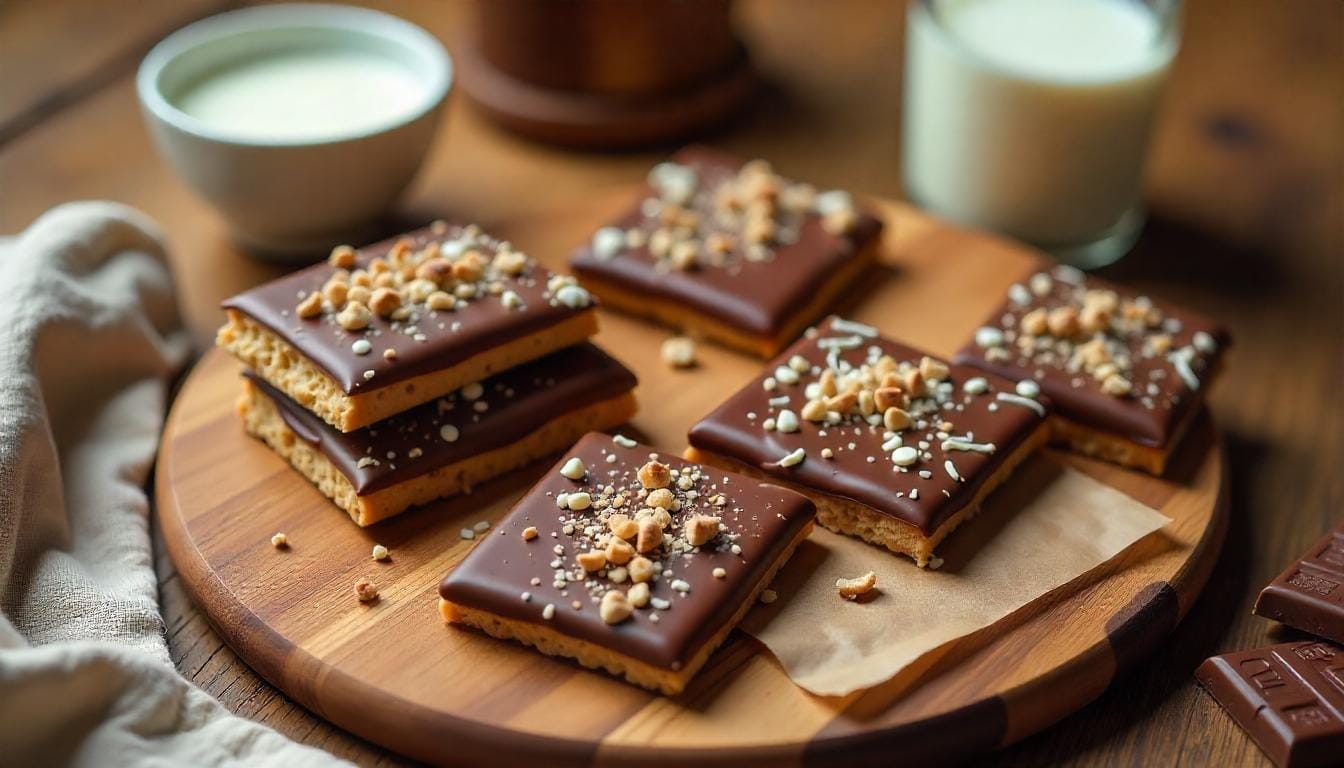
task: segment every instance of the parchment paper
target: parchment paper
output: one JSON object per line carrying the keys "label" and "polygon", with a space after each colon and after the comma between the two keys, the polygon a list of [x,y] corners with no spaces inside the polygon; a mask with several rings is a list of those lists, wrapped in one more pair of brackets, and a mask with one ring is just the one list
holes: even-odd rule
{"label": "parchment paper", "polygon": [[[814,694],[838,696],[883,683],[942,645],[1000,621],[1039,598],[1107,562],[1135,542],[1171,520],[1126,495],[1049,458],[1040,455],[1023,464],[1004,486],[992,495],[981,514],[955,531],[937,550],[945,560],[940,570],[921,570],[908,558],[820,528],[799,548],[772,585],[779,597],[776,603],[754,609],[741,626],[771,650],[795,683]],[[878,574],[877,593],[853,602],[837,596],[835,579],[859,576],[871,570]]]}

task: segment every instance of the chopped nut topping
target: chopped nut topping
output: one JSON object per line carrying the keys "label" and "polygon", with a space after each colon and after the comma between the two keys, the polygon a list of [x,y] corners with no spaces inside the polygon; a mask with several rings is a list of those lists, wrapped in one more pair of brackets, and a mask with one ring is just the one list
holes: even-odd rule
{"label": "chopped nut topping", "polygon": [[323,309],[322,301],[323,297],[319,292],[312,292],[299,302],[296,308],[296,314],[301,318],[306,319],[315,317],[321,314]]}
{"label": "chopped nut topping", "polygon": [[777,600],[778,596],[774,590],[770,589],[765,589],[760,593],[759,601],[764,604],[772,604]]}
{"label": "chopped nut topping", "polygon": [[638,469],[638,478],[645,489],[652,489],[665,488],[671,483],[671,473],[667,466],[659,462],[651,460]]}
{"label": "chopped nut topping", "polygon": [[637,608],[642,608],[648,605],[651,596],[651,592],[647,583],[643,582],[639,582],[632,585],[626,596],[631,605]]}
{"label": "chopped nut topping", "polygon": [[271,537],[270,541],[272,546],[278,549],[280,549],[288,547],[288,540],[286,534],[282,532],[277,532]]}
{"label": "chopped nut topping", "polygon": [[837,579],[836,584],[839,595],[848,599],[853,599],[870,591],[876,586],[877,580],[876,574],[871,571],[858,577]]}
{"label": "chopped nut topping", "polygon": [[638,529],[636,541],[636,547],[639,552],[644,553],[656,550],[662,545],[663,535],[663,529],[653,517],[644,517],[637,522]]}
{"label": "chopped nut topping", "polygon": [[600,570],[606,566],[608,558],[606,552],[599,550],[590,550],[576,556],[576,562],[586,571],[591,572],[595,572]]}
{"label": "chopped nut topping", "polygon": [[526,541],[530,541],[538,537],[538,531],[536,527],[532,526],[527,526],[521,533],[522,538]]}
{"label": "chopped nut topping", "polygon": [[630,545],[627,541],[613,536],[609,541],[605,552],[607,560],[618,565],[626,565],[635,555],[635,548]]}
{"label": "chopped nut topping", "polygon": [[715,517],[697,514],[693,516],[685,523],[685,537],[690,546],[700,546],[709,542],[718,533],[721,520],[719,517]]}
{"label": "chopped nut topping", "polygon": [[361,302],[353,300],[348,301],[345,307],[337,316],[337,322],[345,329],[349,331],[363,330],[368,327],[372,319],[372,313]]}
{"label": "chopped nut topping", "polygon": [[357,581],[354,587],[355,594],[360,602],[368,603],[377,600],[379,596],[378,589],[371,580],[364,578]]}
{"label": "chopped nut topping", "polygon": [[633,614],[633,606],[624,593],[616,589],[608,590],[603,596],[599,608],[599,614],[605,623],[611,625],[618,624],[628,619]]}
{"label": "chopped nut topping", "polygon": [[632,558],[627,567],[628,573],[633,582],[640,583],[649,581],[653,576],[655,572],[654,566],[651,560],[641,555]]}

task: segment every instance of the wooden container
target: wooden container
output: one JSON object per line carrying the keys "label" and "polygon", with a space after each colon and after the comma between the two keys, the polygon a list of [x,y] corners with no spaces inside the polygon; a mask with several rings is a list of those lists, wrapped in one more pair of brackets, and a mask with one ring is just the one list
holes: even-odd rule
{"label": "wooden container", "polygon": [[727,118],[753,89],[755,81],[744,48],[731,30],[731,0],[476,0],[473,31],[457,45],[463,90],[476,106],[501,125],[542,141],[597,148],[631,146],[672,141]]}

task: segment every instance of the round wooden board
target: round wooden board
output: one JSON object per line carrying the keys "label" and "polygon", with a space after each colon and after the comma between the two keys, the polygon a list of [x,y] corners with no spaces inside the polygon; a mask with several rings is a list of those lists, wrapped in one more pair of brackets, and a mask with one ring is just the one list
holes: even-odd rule
{"label": "round wooden board", "polygon": [[[436,606],[438,581],[471,548],[458,531],[480,520],[497,521],[549,462],[511,474],[457,500],[426,507],[362,531],[263,445],[245,436],[232,406],[239,390],[237,363],[215,350],[198,364],[179,394],[164,434],[157,472],[158,513],[165,541],[184,582],[226,641],[263,676],[317,714],[376,743],[431,763],[547,764],[794,764],[917,763],[996,748],[1038,731],[1098,696],[1118,673],[1152,652],[1186,612],[1207,579],[1222,542],[1226,518],[1222,443],[1206,414],[1193,429],[1167,477],[1158,479],[1072,456],[1065,461],[1171,516],[1173,522],[1107,565],[994,627],[945,646],[887,685],[842,698],[806,695],[750,638],[735,632],[681,697],[668,699],[522,647],[442,624]],[[949,354],[973,331],[1012,280],[1029,270],[1038,257],[1021,245],[950,227],[902,204],[878,202],[888,224],[885,265],[843,309],[845,314],[934,353]],[[664,329],[606,312],[598,342],[639,373],[641,410],[633,424],[646,439],[668,451],[680,451],[689,425],[755,374],[760,362],[702,343],[698,370],[669,371],[658,358]],[[557,268],[568,250],[629,201],[629,189],[593,205],[488,227]],[[367,606],[355,600],[351,586],[364,575],[377,581],[382,599]],[[391,562],[375,564],[368,555],[374,542],[392,548]],[[276,551],[268,542],[274,531],[286,531],[292,548]]]}

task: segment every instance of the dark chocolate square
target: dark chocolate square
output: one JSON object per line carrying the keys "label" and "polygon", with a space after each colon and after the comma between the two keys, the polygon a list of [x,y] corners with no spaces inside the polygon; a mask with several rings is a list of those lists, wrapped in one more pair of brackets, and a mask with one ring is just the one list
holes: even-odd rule
{"label": "dark chocolate square", "polygon": [[[809,185],[781,179],[761,161],[744,164],[736,158],[700,147],[691,147],[654,168],[636,206],[596,233],[590,243],[575,250],[571,263],[575,273],[618,286],[628,292],[670,302],[759,337],[772,338],[783,332],[817,289],[853,260],[862,249],[880,236],[882,222],[856,208],[846,191],[818,192]],[[751,210],[771,210],[767,230],[774,231],[768,243],[749,243],[748,230],[757,231]],[[691,266],[680,269],[675,246],[662,248],[662,241],[693,243]],[[770,203],[749,204],[752,195],[769,197]],[[716,240],[731,246],[722,251],[714,246]],[[736,201],[730,206],[722,202],[728,197]]]}
{"label": "dark chocolate square", "polygon": [[[1010,381],[963,366],[945,366],[917,350],[879,336],[874,328],[831,317],[779,356],[764,372],[690,429],[689,440],[695,448],[724,456],[750,467],[833,496],[856,501],[879,513],[916,526],[926,537],[967,504],[1010,455],[1042,425],[1049,404],[1025,387],[1019,392]],[[897,379],[919,372],[922,363],[925,372],[943,374],[936,378],[920,375],[926,384],[896,387],[917,396],[896,406],[885,400],[868,415],[861,402],[840,411],[828,406],[825,418],[817,422],[803,415],[820,396],[821,377],[834,374],[843,393],[846,381],[865,381],[868,371],[879,384],[885,375],[874,371],[878,367],[894,368]],[[909,426],[893,431],[884,419],[887,408],[896,408],[913,419]],[[801,462],[787,459],[801,451]]]}
{"label": "dark chocolate square", "polygon": [[1229,653],[1206,660],[1196,671],[1198,681],[1255,741],[1279,768],[1311,768],[1340,765],[1344,752],[1344,649],[1325,642],[1310,641],[1285,643],[1261,649]]}
{"label": "dark chocolate square", "polygon": [[1281,622],[1295,628],[1344,645],[1344,522],[1341,522],[1261,591],[1254,608],[1255,614]]}
{"label": "dark chocolate square", "polygon": [[[587,641],[660,668],[679,670],[730,621],[814,517],[813,504],[798,493],[709,467],[701,467],[619,437],[590,432],[573,447],[442,582],[439,594],[446,600],[513,620],[545,625],[565,635]],[[670,488],[677,502],[659,550],[643,554],[657,563],[648,606],[635,609],[629,619],[610,625],[599,616],[600,597],[611,589],[628,591],[632,586],[629,563],[588,573],[576,563],[576,555],[601,546],[609,530],[603,519],[612,514],[635,516],[647,503],[637,472],[654,458],[671,470]],[[696,515],[720,517],[720,529],[709,543],[690,548],[685,541],[687,520]],[[585,473],[579,481],[562,474],[562,468],[575,457],[584,464]],[[580,493],[589,494],[587,508],[576,511],[561,505]],[[525,529],[536,528],[536,538],[524,539]],[[628,500],[615,507],[613,500],[625,493]]]}

